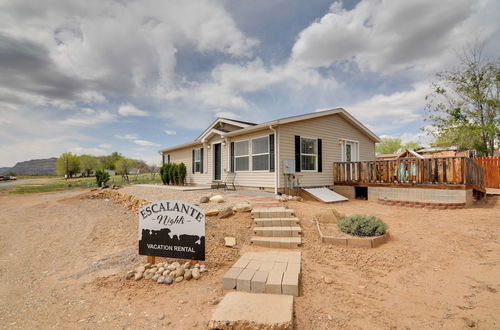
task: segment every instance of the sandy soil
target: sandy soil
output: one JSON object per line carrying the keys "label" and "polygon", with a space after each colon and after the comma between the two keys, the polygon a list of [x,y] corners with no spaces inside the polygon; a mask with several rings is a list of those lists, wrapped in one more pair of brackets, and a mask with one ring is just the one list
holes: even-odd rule
{"label": "sandy soil", "polygon": [[[365,201],[351,201],[329,206],[315,202],[288,202],[289,208],[294,208],[300,217],[304,236],[301,296],[295,299],[295,322],[298,329],[417,329],[456,328],[500,329],[500,203],[491,202],[479,208],[460,210],[430,210],[385,206]],[[227,219],[207,219],[207,266],[210,272],[200,279],[169,286],[146,281],[126,281],[124,273],[145,260],[137,254],[137,215],[108,199],[91,199],[77,195],[85,191],[68,192],[25,195],[0,194],[0,328],[25,329],[38,328],[93,329],[97,328],[146,329],[163,328],[188,329],[205,328],[215,306],[210,302],[225,295],[220,285],[222,276],[239,255],[255,248],[249,247],[251,221],[249,214],[239,214]],[[331,206],[346,214],[373,214],[388,222],[392,238],[390,242],[376,249],[346,249],[321,244],[312,219],[316,209]],[[223,247],[223,238],[230,235],[237,237],[238,245],[235,249]],[[332,284],[325,284],[324,276],[333,279]],[[187,193],[176,192],[178,200]]]}

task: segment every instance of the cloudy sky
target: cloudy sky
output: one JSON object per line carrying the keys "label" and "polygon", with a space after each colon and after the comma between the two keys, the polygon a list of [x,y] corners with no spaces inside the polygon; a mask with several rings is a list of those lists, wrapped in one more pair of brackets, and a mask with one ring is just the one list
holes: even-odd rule
{"label": "cloudy sky", "polygon": [[65,151],[98,155],[116,151],[130,157],[159,163],[158,149],[193,140],[217,116],[260,122],[321,109],[344,107],[380,136],[397,136],[407,140],[426,140],[421,135],[426,94],[436,72],[457,64],[457,51],[477,39],[487,41],[486,54],[494,59],[500,54],[500,2],[496,0],[393,0],[363,1],[237,0],[204,1],[136,0],[43,0],[0,0],[0,166],[12,166],[18,161],[56,156]]}

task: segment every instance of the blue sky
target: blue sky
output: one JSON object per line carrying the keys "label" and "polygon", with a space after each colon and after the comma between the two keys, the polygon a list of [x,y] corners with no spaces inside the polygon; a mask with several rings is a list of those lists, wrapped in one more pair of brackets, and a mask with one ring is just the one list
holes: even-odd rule
{"label": "blue sky", "polygon": [[499,2],[494,0],[391,1],[300,1],[296,0],[214,1],[76,1],[54,0],[39,2],[24,0],[0,1],[0,166],[11,166],[19,161],[56,156],[66,151],[99,155],[117,151],[129,157],[143,159],[151,163],[160,161],[157,149],[191,141],[218,116],[258,122],[329,108],[344,107],[378,135],[400,137],[405,141],[429,142],[429,137],[423,134],[425,97],[437,72],[457,65],[457,55],[465,46],[478,40],[486,42],[485,55],[496,60],[500,53]]}

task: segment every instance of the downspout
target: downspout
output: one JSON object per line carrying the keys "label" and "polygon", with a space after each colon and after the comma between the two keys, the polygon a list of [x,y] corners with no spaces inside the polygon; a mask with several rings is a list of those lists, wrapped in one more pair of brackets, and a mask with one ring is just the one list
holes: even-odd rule
{"label": "downspout", "polygon": [[277,130],[271,125],[270,124],[269,129],[274,132],[273,133],[275,138],[274,139],[274,147],[275,155],[274,159],[275,179],[275,195],[278,195],[278,186],[279,170],[278,166],[279,162],[279,152],[278,147],[279,149],[278,137]]}

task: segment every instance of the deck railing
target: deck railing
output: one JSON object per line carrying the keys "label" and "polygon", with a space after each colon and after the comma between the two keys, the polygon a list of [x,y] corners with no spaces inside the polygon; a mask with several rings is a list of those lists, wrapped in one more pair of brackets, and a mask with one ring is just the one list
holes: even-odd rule
{"label": "deck railing", "polygon": [[355,162],[335,162],[333,170],[334,184],[362,184],[375,183],[398,184],[430,184],[459,185],[470,184],[484,189],[484,178],[483,169],[475,162],[469,158],[461,157],[444,157],[440,158],[430,158],[426,159],[406,158],[394,160],[361,161]]}

